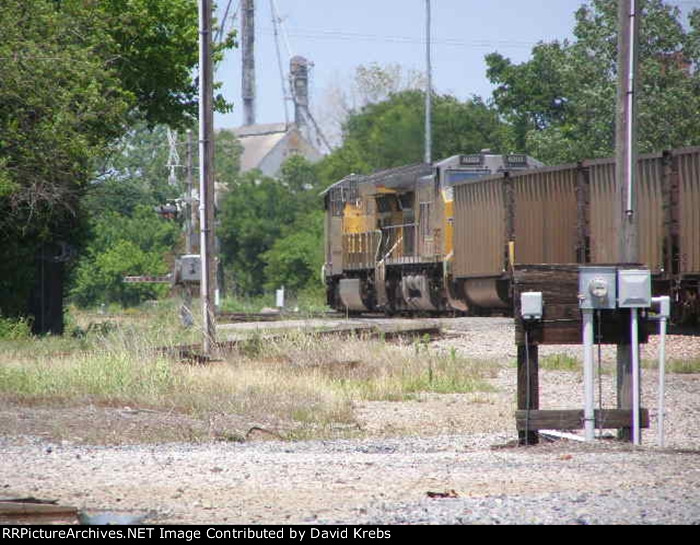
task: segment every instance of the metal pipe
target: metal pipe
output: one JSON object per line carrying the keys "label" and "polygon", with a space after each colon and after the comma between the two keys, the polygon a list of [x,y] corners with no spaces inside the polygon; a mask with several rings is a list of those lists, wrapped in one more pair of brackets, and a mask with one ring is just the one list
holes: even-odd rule
{"label": "metal pipe", "polygon": [[593,309],[582,309],[583,322],[584,368],[584,423],[585,437],[588,442],[594,439],[595,422],[594,401],[594,329],[593,325],[594,313]]}
{"label": "metal pipe", "polygon": [[639,351],[638,328],[638,308],[631,308],[631,340],[632,362],[632,409],[633,415],[632,438],[635,445],[641,445],[640,418],[640,372]]}
{"label": "metal pipe", "polygon": [[630,0],[629,48],[628,71],[627,87],[626,92],[627,110],[629,113],[629,121],[627,125],[626,143],[628,152],[627,157],[627,192],[626,213],[629,217],[634,215],[634,183],[636,175],[636,153],[633,153],[635,142],[634,138],[635,134],[635,94],[637,58],[637,41],[636,37],[637,33],[637,23],[636,0]]}
{"label": "metal pipe", "polygon": [[426,71],[427,75],[425,105],[425,164],[432,164],[432,145],[431,128],[432,106],[432,77],[431,54],[431,0],[426,0]]}
{"label": "metal pipe", "polygon": [[187,137],[186,160],[186,182],[185,201],[186,205],[185,226],[185,252],[188,256],[193,253],[192,235],[194,231],[196,223],[196,212],[193,200],[193,177],[192,162],[193,158],[192,147],[192,131],[188,128],[186,132]]}
{"label": "metal pipe", "polygon": [[665,346],[667,326],[667,321],[670,314],[670,296],[657,297],[652,299],[652,304],[658,304],[660,308],[658,319],[659,321],[659,334],[660,338],[659,353],[659,361],[658,365],[659,373],[658,400],[658,429],[657,438],[659,447],[665,447],[664,431],[665,407]]}
{"label": "metal pipe", "polygon": [[665,407],[664,403],[665,391],[665,340],[667,324],[667,320],[666,317],[661,317],[659,325],[660,344],[659,351],[659,373],[658,426],[658,443],[659,447],[664,447],[664,413]]}

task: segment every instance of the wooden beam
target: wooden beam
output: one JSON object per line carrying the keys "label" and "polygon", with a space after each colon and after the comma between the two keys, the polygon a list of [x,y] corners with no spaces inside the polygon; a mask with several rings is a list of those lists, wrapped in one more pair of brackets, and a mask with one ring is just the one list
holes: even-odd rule
{"label": "wooden beam", "polygon": [[77,523],[78,519],[78,511],[76,507],[42,503],[3,501],[0,504],[0,524],[12,524],[32,522],[41,522],[45,523],[48,521],[56,522],[61,521],[67,523]]}
{"label": "wooden beam", "polygon": [[[517,351],[518,355],[517,362],[518,371],[517,376],[517,407],[524,413],[528,413],[528,409],[536,412],[539,407],[539,377],[538,346],[531,344],[529,345],[517,345]],[[519,444],[524,445],[530,445],[537,444],[539,440],[535,429],[526,425],[519,429]]]}
{"label": "wooden beam", "polygon": [[[529,326],[529,342],[538,345],[565,344],[582,344],[582,321],[578,298],[579,264],[535,264],[533,265],[515,265],[513,277],[513,296],[515,323],[515,343],[520,345],[525,343],[523,322],[519,319],[520,313],[520,294],[524,292],[541,292],[544,296],[543,319]],[[606,344],[630,343],[629,312],[622,310],[601,312],[600,327],[596,324],[595,343]],[[647,342],[649,334],[655,331],[655,323],[643,319],[640,323],[639,341],[643,344]],[[628,268],[638,266],[622,265],[617,264],[618,268]]]}
{"label": "wooden beam", "polygon": [[[558,430],[584,429],[584,410],[519,410],[515,412],[516,426],[519,432],[526,430],[533,430],[549,429]],[[595,428],[612,429],[631,426],[632,418],[632,411],[621,409],[604,409],[595,411]],[[647,409],[642,409],[640,415],[641,427],[649,428],[649,413]]]}

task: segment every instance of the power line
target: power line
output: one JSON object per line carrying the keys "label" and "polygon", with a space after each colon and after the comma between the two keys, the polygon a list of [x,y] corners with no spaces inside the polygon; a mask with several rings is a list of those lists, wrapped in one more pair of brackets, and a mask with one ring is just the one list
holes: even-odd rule
{"label": "power line", "polygon": [[[225,35],[225,28],[228,15],[231,6],[234,0],[228,0],[220,26],[215,37],[214,42],[219,44],[222,42]],[[238,2],[231,18],[232,24],[236,20],[240,7],[240,3]]]}
{"label": "power line", "polygon": [[285,124],[289,124],[289,115],[287,102],[289,95],[287,91],[286,81],[280,48],[279,39],[278,26],[281,26],[282,21],[277,12],[274,0],[270,0],[270,8],[272,17],[274,32],[276,51],[281,82],[282,94],[285,117]]}
{"label": "power line", "polygon": [[[420,45],[425,45],[426,41],[423,37],[382,35],[349,31],[309,29],[295,29],[288,34],[299,38],[345,41],[356,40],[389,43],[402,43]],[[536,41],[500,40],[485,39],[481,40],[464,40],[457,38],[444,38],[432,41],[432,45],[440,45],[458,47],[492,47],[496,46],[507,47],[530,47],[546,40],[546,39]],[[266,34],[274,34],[274,30],[264,26],[260,31]]]}

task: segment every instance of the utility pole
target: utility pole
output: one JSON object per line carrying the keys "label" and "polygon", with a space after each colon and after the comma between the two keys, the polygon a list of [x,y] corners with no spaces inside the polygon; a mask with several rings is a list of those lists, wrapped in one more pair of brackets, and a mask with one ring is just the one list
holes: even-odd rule
{"label": "utility pole", "polygon": [[216,340],[214,313],[215,262],[214,258],[215,246],[214,217],[214,187],[213,164],[214,153],[213,130],[213,78],[212,45],[212,0],[199,0],[199,132],[200,228],[200,247],[201,273],[200,290],[202,305],[203,351],[206,356],[210,355]]}
{"label": "utility pole", "polygon": [[193,200],[193,176],[192,161],[193,157],[192,148],[192,131],[188,128],[186,132],[187,137],[186,146],[186,179],[185,202],[185,255],[191,255],[194,250],[192,237],[196,223],[196,212]]}
{"label": "utility pole", "polygon": [[425,157],[424,161],[427,165],[432,163],[432,141],[431,128],[432,106],[432,78],[431,55],[431,0],[426,0],[426,69],[427,75],[425,105]]}
{"label": "utility pole", "polygon": [[255,58],[254,52],[255,32],[255,9],[254,0],[242,0],[241,17],[241,36],[242,58],[242,93],[244,116],[243,125],[247,126],[255,124]]}
{"label": "utility pole", "polygon": [[[616,119],[616,193],[617,197],[616,230],[618,234],[618,261],[625,263],[635,263],[639,260],[638,251],[635,183],[637,167],[636,136],[636,99],[637,83],[639,14],[636,0],[618,0],[619,33],[618,40],[618,85]],[[617,380],[618,408],[631,410],[633,405],[633,398],[639,394],[639,378],[632,375],[632,345],[620,343],[617,347]],[[631,437],[630,428],[621,428],[619,432],[619,438],[630,441]]]}

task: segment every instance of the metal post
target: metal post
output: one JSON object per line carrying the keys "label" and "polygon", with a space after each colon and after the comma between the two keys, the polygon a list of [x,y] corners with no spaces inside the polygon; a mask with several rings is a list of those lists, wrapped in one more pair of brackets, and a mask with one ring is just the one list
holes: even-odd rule
{"label": "metal post", "polygon": [[202,303],[203,351],[205,355],[209,356],[216,341],[214,317],[214,256],[215,242],[214,224],[213,127],[213,66],[211,53],[212,35],[212,0],[199,0],[199,134],[200,168],[199,172],[200,188],[200,238],[201,274],[200,290]]}
{"label": "metal post", "polygon": [[[619,262],[636,263],[638,259],[637,236],[637,220],[635,212],[635,198],[634,185],[636,174],[636,133],[635,126],[636,84],[638,25],[639,19],[636,7],[636,0],[619,0],[618,5],[619,34],[618,39],[618,77],[616,140],[616,180],[617,200],[616,229],[619,235],[618,246]],[[632,366],[632,347],[628,344],[622,343],[617,346],[617,375],[618,407],[622,409],[632,409],[632,399],[636,394],[630,391],[633,387]],[[619,430],[619,438],[631,440],[629,427]]]}
{"label": "metal post", "polygon": [[594,403],[594,387],[595,383],[594,374],[594,357],[593,353],[594,345],[594,326],[593,322],[594,312],[591,308],[582,310],[583,320],[583,333],[584,355],[583,372],[584,370],[584,421],[585,439],[588,441],[594,441],[595,420]]}
{"label": "metal post", "polygon": [[432,106],[432,78],[431,55],[431,0],[426,0],[426,69],[427,75],[425,105],[425,157],[424,161],[427,165],[432,163],[432,141],[431,128]]}
{"label": "metal post", "polygon": [[659,351],[659,360],[658,367],[659,371],[658,402],[658,447],[665,447],[664,433],[665,409],[664,397],[665,395],[665,352],[666,340],[667,320],[670,313],[670,297],[666,296],[662,296],[655,301],[660,304],[659,333],[660,338]]}
{"label": "metal post", "polygon": [[[517,410],[526,411],[526,422],[525,429],[518,432],[520,445],[536,445],[539,441],[539,436],[536,430],[529,429],[529,411],[537,411],[539,408],[539,356],[537,344],[530,344],[529,336],[526,329],[525,340],[525,344],[517,346]],[[526,324],[523,324],[525,328],[530,327]]]}
{"label": "metal post", "polygon": [[632,409],[633,415],[632,438],[635,445],[641,444],[640,417],[640,371],[639,352],[638,329],[638,308],[632,308],[630,321],[631,331],[632,361]]}

